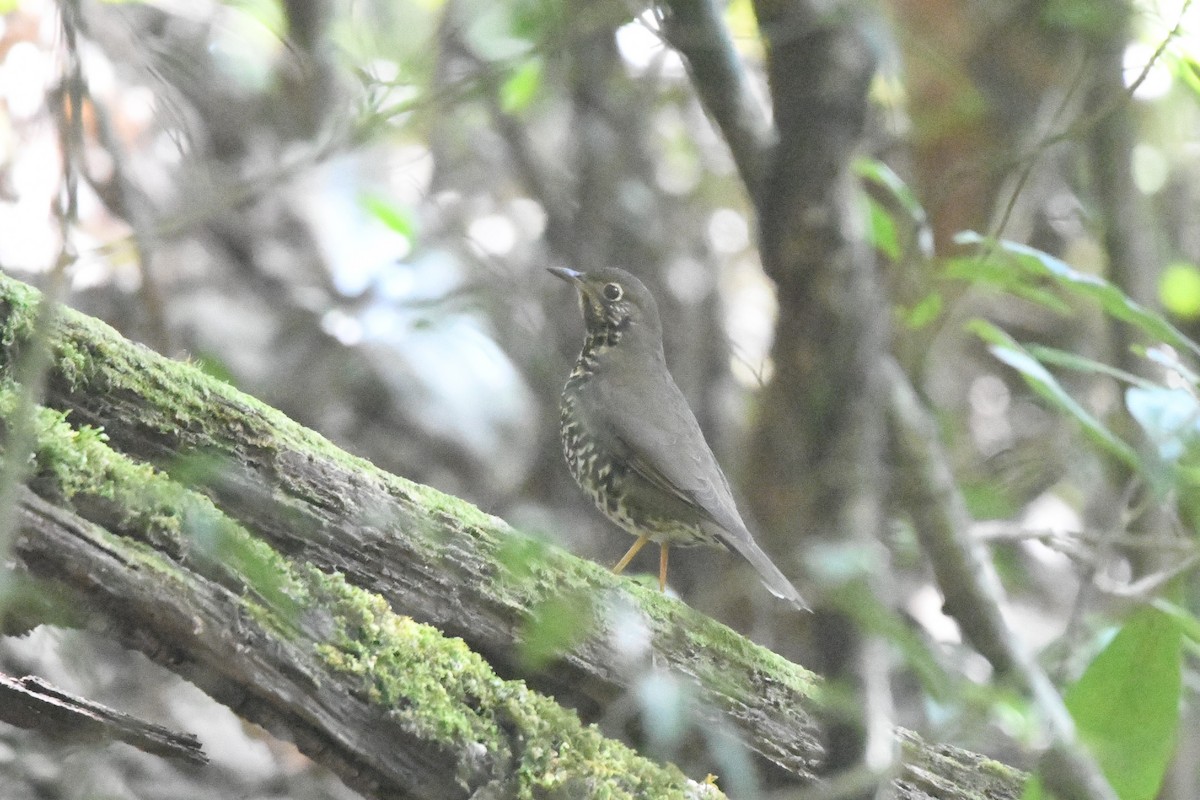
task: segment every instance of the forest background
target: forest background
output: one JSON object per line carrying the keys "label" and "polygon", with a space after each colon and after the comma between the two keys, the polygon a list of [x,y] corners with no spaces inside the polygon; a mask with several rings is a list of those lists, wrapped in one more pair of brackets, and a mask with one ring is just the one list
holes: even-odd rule
{"label": "forest background", "polygon": [[[1196,448],[1200,417],[1195,375],[1200,317],[1200,18],[1189,2],[760,2],[644,4],[587,0],[117,3],[25,1],[0,4],[0,268],[168,356],[187,359],[386,470],[468,500],[528,534],[605,564],[629,544],[571,483],[558,449],[557,398],[583,336],[575,299],[544,267],[624,266],[658,296],[670,365],[776,560],[824,610],[807,623],[778,608],[735,559],[699,550],[674,554],[671,588],[688,604],[802,664],[842,680],[855,702],[847,761],[856,762],[880,719],[1033,771],[1050,738],[1036,691],[1006,677],[995,652],[1032,652],[1085,731],[1103,740],[1112,728],[1148,730],[1147,741],[1110,740],[1147,772],[1119,797],[1200,797],[1200,732],[1195,709]],[[59,796],[198,797],[355,797],[337,778],[155,664],[98,633],[47,626],[0,641],[0,673],[40,675],[80,695],[198,734],[214,766],[196,773],[126,748],[72,748],[0,723],[0,772],[19,797]],[[980,546],[1005,587],[996,618],[1008,638],[992,650],[948,592],[928,531],[942,521],[965,549]],[[671,756],[701,778],[716,745],[690,742]],[[946,507],[918,466],[922,440],[945,471]],[[546,650],[569,646],[569,634],[550,624],[528,632]],[[630,718],[684,714],[630,695]],[[733,762],[732,786],[753,794],[760,779]],[[1104,668],[1138,687],[1122,707]],[[1088,723],[1088,690],[1108,694]],[[1118,646],[1150,640],[1122,663]]]}

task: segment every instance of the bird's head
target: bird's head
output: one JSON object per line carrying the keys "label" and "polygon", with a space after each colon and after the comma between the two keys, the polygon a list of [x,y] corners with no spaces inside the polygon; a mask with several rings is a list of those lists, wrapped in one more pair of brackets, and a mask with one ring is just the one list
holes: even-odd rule
{"label": "bird's head", "polygon": [[639,338],[648,336],[661,341],[662,334],[657,305],[652,294],[636,277],[619,268],[607,268],[589,272],[580,272],[564,268],[549,268],[550,273],[576,286],[587,335],[605,338],[607,344],[614,344],[626,334]]}

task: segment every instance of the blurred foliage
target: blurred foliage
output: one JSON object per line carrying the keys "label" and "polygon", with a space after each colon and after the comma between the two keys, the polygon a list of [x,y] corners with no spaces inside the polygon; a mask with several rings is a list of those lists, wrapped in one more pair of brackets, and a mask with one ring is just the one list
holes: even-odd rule
{"label": "blurred foliage", "polygon": [[1200,317],[1200,270],[1195,265],[1177,262],[1165,268],[1160,279],[1160,301],[1165,309],[1174,316],[1187,321],[1193,321]]}
{"label": "blurred foliage", "polygon": [[[1148,367],[1162,367],[1153,380],[1074,353],[1036,344],[1024,345],[992,323],[976,318],[965,326],[981,338],[995,358],[1017,372],[1043,403],[1077,425],[1096,449],[1126,467],[1147,489],[1146,503],[1165,507],[1171,534],[1193,542],[1200,531],[1200,460],[1200,378],[1192,366],[1200,352],[1196,345],[1161,315],[1142,306],[1104,278],[1081,273],[1046,252],[1020,244],[963,233],[956,241],[973,252],[947,260],[946,276],[1003,291],[1069,317],[1082,301],[1094,303],[1114,320],[1132,326],[1152,344],[1135,347]],[[1079,734],[1122,800],[1151,800],[1158,796],[1175,752],[1183,700],[1181,633],[1196,634],[1200,620],[1173,603],[1166,614],[1146,604],[1105,632],[1112,640],[1093,657],[1066,695],[1067,706],[1075,720]],[[1057,367],[1125,384],[1125,407],[1140,429],[1121,433],[1088,410],[1051,371]],[[1189,575],[1200,560],[1193,545],[1182,563],[1167,569],[1159,583],[1179,575]],[[1036,775],[1025,790],[1024,800],[1039,800],[1047,795]],[[1174,595],[1181,595],[1183,584],[1173,579]]]}
{"label": "blurred foliage", "polygon": [[[1133,615],[1124,623],[1066,694],[1066,703],[1076,723],[1080,739],[1089,747],[1121,800],[1153,800],[1158,795],[1175,747],[1181,698],[1181,630],[1175,619],[1148,607]],[[1040,800],[1048,795],[1036,776],[1027,786],[1022,800]]]}

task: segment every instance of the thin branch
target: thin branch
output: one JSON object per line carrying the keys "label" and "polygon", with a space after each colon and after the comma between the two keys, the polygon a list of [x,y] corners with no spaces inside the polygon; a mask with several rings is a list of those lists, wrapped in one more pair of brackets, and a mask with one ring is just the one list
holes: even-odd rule
{"label": "thin branch", "polygon": [[967,537],[972,521],[963,498],[954,481],[939,442],[937,428],[899,366],[889,358],[881,365],[888,383],[892,432],[922,498],[911,505],[918,535],[944,595],[946,611],[956,619],[968,640],[1001,674],[1015,678],[1044,718],[1050,742],[1041,762],[1041,774],[1048,787],[1065,800],[1116,800],[1116,796],[1092,757],[1076,741],[1073,721],[1056,689],[1023,644],[1007,626],[1001,613],[1003,591],[978,542]]}
{"label": "thin branch", "polygon": [[153,224],[146,212],[147,198],[130,175],[124,147],[115,132],[109,112],[103,102],[88,92],[88,101],[94,113],[96,135],[99,143],[112,158],[112,176],[110,185],[105,186],[89,174],[88,178],[93,188],[114,214],[124,219],[132,231],[130,239],[136,253],[140,270],[139,293],[142,309],[148,322],[149,338],[146,342],[161,352],[170,353],[173,349],[171,332],[166,322],[165,301],[158,280],[154,262],[155,252],[149,232]]}
{"label": "thin branch", "polygon": [[208,763],[208,759],[196,737],[192,734],[176,732],[66,692],[37,677],[29,676],[17,679],[0,673],[0,718],[10,724],[36,730],[52,738],[72,742],[94,742],[121,741],[149,753],[200,765]]}
{"label": "thin branch", "polygon": [[1030,541],[1038,541],[1060,550],[1062,543],[1077,543],[1097,547],[1109,545],[1132,549],[1158,550],[1175,553],[1181,551],[1187,554],[1196,551],[1196,543],[1186,538],[1160,535],[1148,535],[1125,531],[1094,531],[1081,529],[1057,530],[1029,528],[1018,523],[998,520],[972,522],[970,536],[988,543],[1010,543]]}
{"label": "thin branch", "polygon": [[730,149],[733,159],[751,196],[757,198],[762,188],[766,166],[775,138],[775,132],[762,101],[751,91],[751,83],[715,0],[663,0],[668,13],[661,16],[662,32],[667,41],[685,57],[694,87]]}
{"label": "thin branch", "polygon": [[496,66],[479,57],[461,38],[458,28],[450,23],[448,13],[441,30],[443,57],[460,57],[468,61],[474,69],[471,79],[482,87],[482,98],[495,125],[509,152],[520,178],[546,215],[545,239],[559,257],[573,263],[577,260],[577,249],[573,241],[573,225],[571,205],[556,188],[545,164],[538,158],[537,149],[529,139],[525,126],[513,115],[504,110],[500,102],[501,83]]}
{"label": "thin branch", "polygon": [[1200,554],[1192,553],[1175,566],[1143,577],[1132,583],[1120,584],[1102,575],[1096,575],[1095,584],[1099,591],[1114,596],[1129,599],[1150,600],[1165,586],[1178,577],[1192,571],[1200,561]]}

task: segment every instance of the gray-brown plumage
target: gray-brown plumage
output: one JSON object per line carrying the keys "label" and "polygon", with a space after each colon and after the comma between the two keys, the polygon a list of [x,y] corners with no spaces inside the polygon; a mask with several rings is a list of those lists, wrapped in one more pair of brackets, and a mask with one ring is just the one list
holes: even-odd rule
{"label": "gray-brown plumage", "polygon": [[755,543],[735,505],[730,487],[681,391],[670,376],[663,351],[661,325],[654,297],[638,279],[623,270],[612,268],[586,273],[555,267],[549,272],[575,285],[585,324],[585,344],[562,394],[560,423],[563,451],[573,477],[606,516],[638,539],[613,570],[619,573],[648,540],[660,544],[660,588],[665,588],[668,545],[708,545],[729,547],[747,560],[758,572],[765,586],[774,594],[806,609],[797,590]]}

